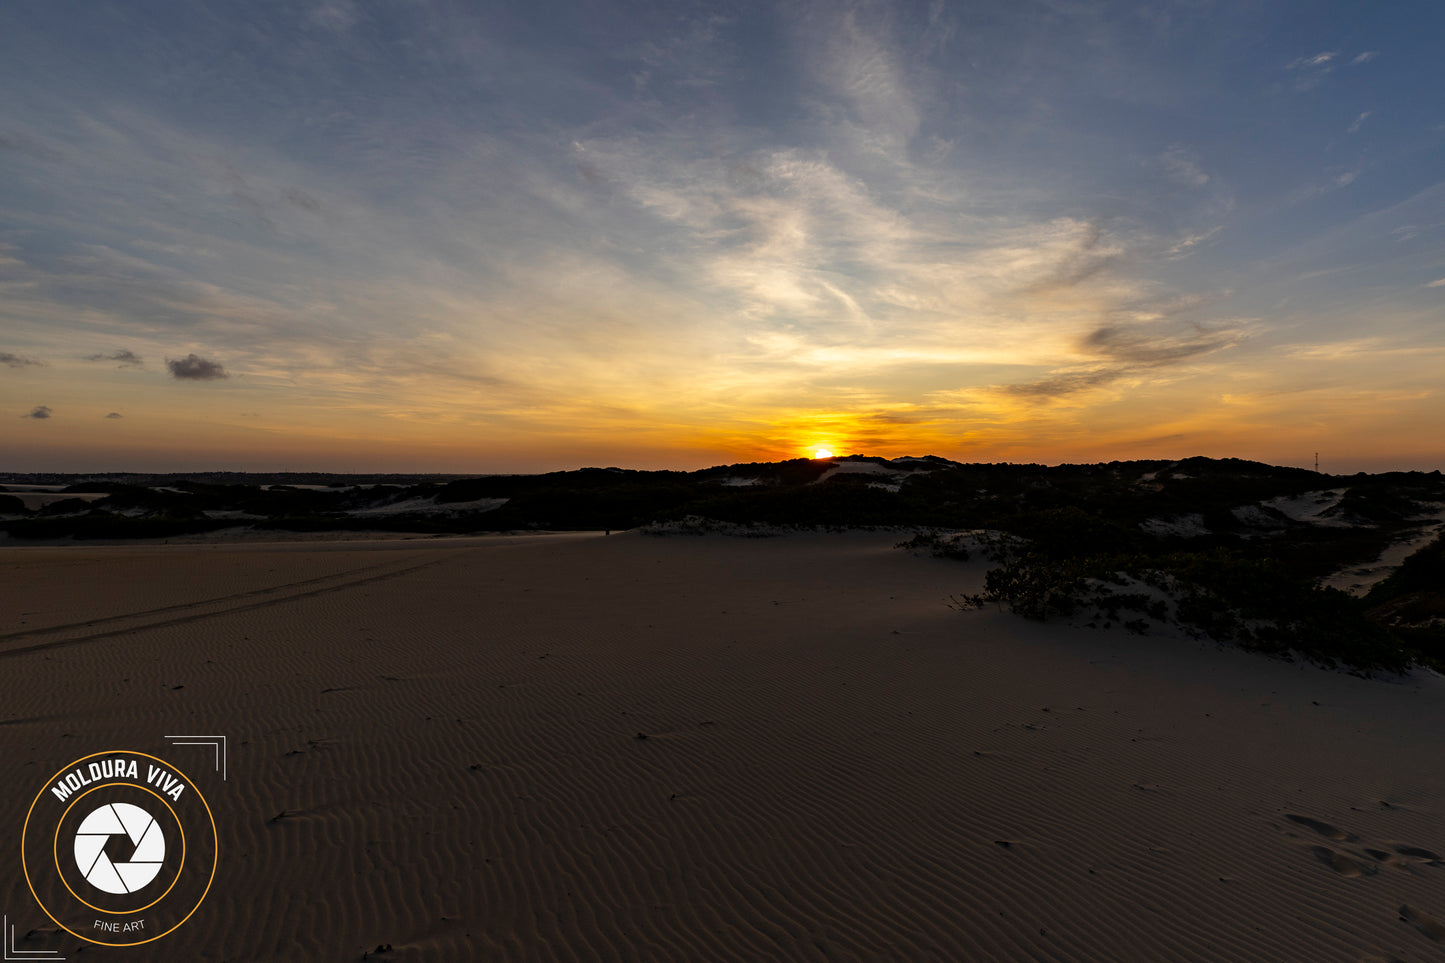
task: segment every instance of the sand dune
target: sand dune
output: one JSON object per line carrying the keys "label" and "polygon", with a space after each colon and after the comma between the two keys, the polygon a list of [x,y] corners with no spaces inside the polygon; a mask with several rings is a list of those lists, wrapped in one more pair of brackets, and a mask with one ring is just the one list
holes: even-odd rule
{"label": "sand dune", "polygon": [[[883,533],[739,539],[625,533],[341,542],[0,549],[5,588],[0,663],[9,683],[0,719],[1,825],[18,827],[47,776],[75,757],[117,745],[162,754],[193,771],[215,810],[221,858],[211,895],[186,925],[146,948],[86,952],[124,960],[388,960],[1440,960],[1445,945],[1445,777],[1437,752],[1445,701],[1442,679],[1367,680],[1189,642],[1033,624],[991,610],[960,615],[944,599],[977,588],[983,567],[904,554]],[[23,949],[75,953],[83,944],[43,917],[16,869],[0,892]],[[213,774],[209,750],[167,745],[165,734],[201,730],[228,736],[228,778]]]}

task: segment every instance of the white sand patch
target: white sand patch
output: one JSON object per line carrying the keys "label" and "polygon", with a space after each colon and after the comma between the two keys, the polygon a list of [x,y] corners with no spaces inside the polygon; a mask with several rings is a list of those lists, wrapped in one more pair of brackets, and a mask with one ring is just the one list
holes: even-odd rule
{"label": "white sand patch", "polygon": [[509,502],[509,498],[485,498],[462,502],[452,502],[438,503],[434,497],[416,497],[397,502],[354,510],[348,513],[354,516],[376,516],[393,515],[409,513],[436,514],[483,512],[494,510]]}
{"label": "white sand patch", "polygon": [[27,511],[35,511],[44,506],[70,499],[78,499],[88,502],[93,502],[108,497],[108,493],[67,493],[29,491],[31,492],[12,492],[8,493],[21,500]]}
{"label": "white sand patch", "polygon": [[693,515],[664,522],[652,522],[635,529],[641,534],[651,536],[664,536],[683,535],[687,536],[720,535],[748,538],[767,538],[799,534],[800,530],[796,528],[787,528],[759,523],[739,523],[719,520]]}
{"label": "white sand patch", "polygon": [[1231,509],[1231,514],[1243,524],[1253,528],[1274,531],[1283,528],[1285,519],[1265,508],[1260,505],[1245,505]]}
{"label": "white sand patch", "polygon": [[1152,535],[1159,537],[1177,537],[1190,538],[1211,535],[1202,514],[1189,513],[1165,518],[1150,518],[1140,523],[1140,528]]}
{"label": "white sand patch", "polygon": [[1343,488],[1308,492],[1294,496],[1282,496],[1262,502],[1262,507],[1275,510],[1295,521],[1325,527],[1358,527],[1349,522],[1327,514],[1338,505],[1348,490]]}
{"label": "white sand patch", "polygon": [[965,549],[971,553],[977,553],[980,557],[989,558],[1001,549],[1008,551],[1017,551],[1026,548],[1029,543],[1028,539],[1001,530],[981,529],[973,529],[940,535],[940,541]]}
{"label": "white sand patch", "polygon": [[1372,561],[1342,570],[1322,580],[1322,585],[1339,589],[1357,597],[1365,595],[1377,584],[1385,579],[1412,554],[1429,544],[1445,530],[1445,504],[1433,503],[1434,510],[1420,518],[1421,526],[1417,531],[1391,544]]}
{"label": "white sand patch", "polygon": [[[1160,475],[1169,472],[1178,467],[1181,463],[1176,461],[1154,471],[1148,472],[1142,475],[1139,480],[1141,482],[1153,482],[1157,480]],[[1185,474],[1176,474],[1169,477],[1185,479],[1192,477]]]}
{"label": "white sand patch", "polygon": [[717,480],[717,483],[723,487],[752,487],[762,485],[762,479],[758,477],[727,476]]}
{"label": "white sand patch", "polygon": [[853,461],[839,461],[811,484],[819,484],[839,474],[860,474],[877,476],[878,480],[875,486],[895,492],[900,490],[902,481],[917,472],[887,466],[871,462]]}
{"label": "white sand patch", "polygon": [[329,492],[344,491],[343,487],[324,484],[299,484],[277,483],[258,486],[261,490],[299,490]]}

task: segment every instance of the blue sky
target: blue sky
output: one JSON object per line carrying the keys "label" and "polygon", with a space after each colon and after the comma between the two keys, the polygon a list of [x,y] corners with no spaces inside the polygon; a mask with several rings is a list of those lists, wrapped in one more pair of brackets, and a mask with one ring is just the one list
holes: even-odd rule
{"label": "blue sky", "polygon": [[78,3],[56,0],[0,6],[0,424],[6,467],[21,470],[252,468],[496,471],[606,464],[678,468],[835,450],[1050,462],[1225,454],[1342,470],[1445,467],[1445,364],[1445,7],[1432,3],[669,3]]}

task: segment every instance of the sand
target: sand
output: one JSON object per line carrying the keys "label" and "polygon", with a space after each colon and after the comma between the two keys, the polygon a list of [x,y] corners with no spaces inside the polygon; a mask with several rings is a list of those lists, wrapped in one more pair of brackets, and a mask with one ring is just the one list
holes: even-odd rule
{"label": "sand", "polygon": [[[997,611],[955,612],[946,597],[977,588],[984,566],[908,555],[890,534],[809,535],[762,539],[624,533],[328,542],[0,548],[0,667],[7,681],[0,716],[0,826],[18,828],[49,775],[85,753],[119,747],[161,755],[190,775],[214,808],[221,856],[212,892],[188,922],[141,949],[86,948],[82,959],[153,960],[739,960],[1442,960],[1445,952],[1445,791],[1440,752],[1445,684],[1437,675],[1374,681],[1183,640],[1029,623]],[[11,843],[0,880],[0,907],[16,929],[16,949],[75,957],[85,944],[48,921],[27,890]],[[212,747],[169,744],[178,732],[227,736],[225,780]]]}

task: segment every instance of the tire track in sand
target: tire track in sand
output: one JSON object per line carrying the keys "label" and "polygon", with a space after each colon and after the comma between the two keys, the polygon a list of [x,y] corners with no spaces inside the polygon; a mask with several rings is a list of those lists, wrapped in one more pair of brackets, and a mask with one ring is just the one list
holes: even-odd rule
{"label": "tire track in sand", "polygon": [[[411,559],[367,565],[340,573],[283,583],[275,586],[120,615],[0,635],[0,659],[56,648],[103,640],[128,634],[265,608],[279,604],[348,589],[404,575],[439,564],[444,557],[434,557],[417,563]],[[31,639],[40,640],[18,645],[8,643]],[[99,631],[84,631],[98,626],[110,626]]]}

